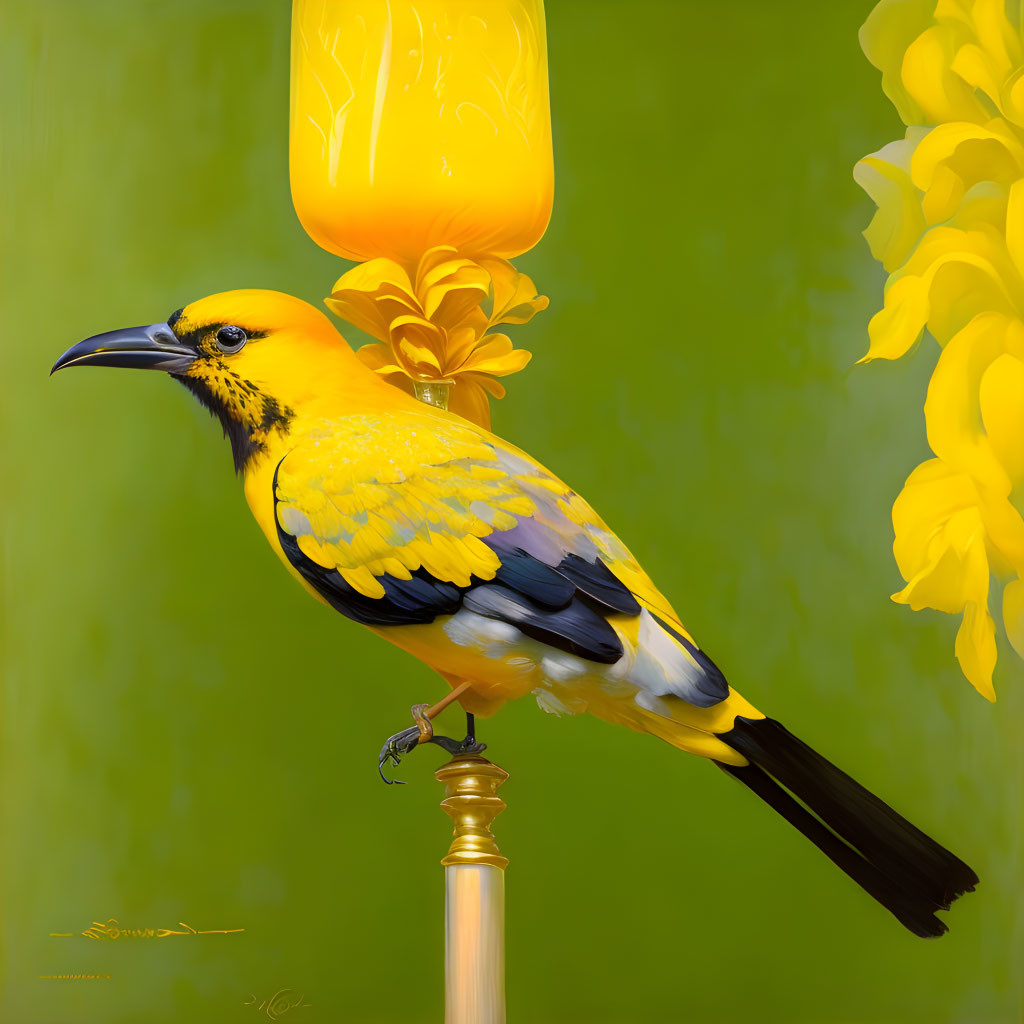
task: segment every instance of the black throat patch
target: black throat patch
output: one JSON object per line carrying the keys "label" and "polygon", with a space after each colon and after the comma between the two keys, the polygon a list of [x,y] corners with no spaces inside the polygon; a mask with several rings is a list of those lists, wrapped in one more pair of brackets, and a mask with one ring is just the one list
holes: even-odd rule
{"label": "black throat patch", "polygon": [[291,409],[282,405],[273,397],[260,392],[255,386],[246,381],[241,381],[237,388],[246,390],[245,400],[253,406],[248,423],[244,423],[235,417],[224,400],[213,391],[205,380],[183,375],[174,374],[175,378],[197,397],[201,404],[217,417],[230,444],[236,473],[241,473],[250,461],[267,450],[266,437],[273,428],[285,433],[295,414]]}

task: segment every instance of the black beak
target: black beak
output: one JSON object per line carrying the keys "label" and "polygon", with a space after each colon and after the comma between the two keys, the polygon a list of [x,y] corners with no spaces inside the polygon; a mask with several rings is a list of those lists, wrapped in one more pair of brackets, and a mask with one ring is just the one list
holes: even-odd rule
{"label": "black beak", "polygon": [[113,331],[94,336],[71,347],[54,364],[51,374],[64,367],[90,365],[164,370],[170,373],[183,373],[197,356],[197,351],[181,342],[166,322],[152,325]]}

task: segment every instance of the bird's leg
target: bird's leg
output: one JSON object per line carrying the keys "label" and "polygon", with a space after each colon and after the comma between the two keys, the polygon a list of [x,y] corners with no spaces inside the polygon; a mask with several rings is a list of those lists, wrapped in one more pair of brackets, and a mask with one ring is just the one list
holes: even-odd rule
{"label": "bird's leg", "polygon": [[478,743],[475,736],[475,716],[467,711],[466,715],[467,727],[467,736],[461,740],[456,740],[450,737],[434,735],[428,742],[432,742],[440,746],[453,755],[472,753],[479,753],[486,749],[486,744]]}
{"label": "bird's leg", "polygon": [[470,686],[470,682],[463,682],[434,705],[416,704],[411,710],[415,725],[389,737],[381,751],[378,764],[378,771],[384,781],[389,784],[396,782],[403,784],[400,780],[390,780],[384,774],[383,767],[389,760],[395,768],[401,763],[401,759],[421,743],[434,743],[453,755],[482,752],[487,746],[477,742],[475,734],[475,716],[467,712],[467,733],[463,741],[434,734],[432,719],[460,696]]}

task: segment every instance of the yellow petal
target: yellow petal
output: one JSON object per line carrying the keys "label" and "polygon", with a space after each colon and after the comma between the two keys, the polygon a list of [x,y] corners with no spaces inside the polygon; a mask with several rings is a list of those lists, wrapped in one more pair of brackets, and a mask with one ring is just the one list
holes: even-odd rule
{"label": "yellow petal", "polygon": [[1024,217],[1024,177],[1014,183],[1009,192],[1006,210],[1006,241],[1007,249],[1016,269],[1019,274],[1024,275],[1024,223],[1020,223]]}
{"label": "yellow petal", "polygon": [[433,351],[425,345],[416,343],[407,337],[397,338],[396,351],[401,359],[404,368],[409,372],[428,377],[432,376],[431,369],[440,375],[441,366]]}
{"label": "yellow petal", "polygon": [[367,293],[372,293],[382,289],[388,289],[413,293],[412,283],[408,274],[401,265],[390,259],[380,257],[357,265],[337,279],[331,292],[349,290]]}
{"label": "yellow petal", "polygon": [[1004,0],[974,0],[971,10],[971,21],[976,34],[979,48],[988,56],[997,72],[998,79],[1004,77],[1010,69],[1019,65],[1024,54],[1020,29],[1013,26],[1007,18],[1007,6]]}
{"label": "yellow petal", "polygon": [[921,211],[927,223],[934,224],[953,218],[962,202],[967,189],[964,179],[949,167],[941,164],[932,177],[930,186],[921,200]]}
{"label": "yellow petal", "polygon": [[[1024,150],[1015,131],[1003,119],[994,119],[986,125],[958,122],[940,125],[926,134],[914,151],[911,163],[911,174],[915,187],[922,191],[921,208],[928,223],[935,224],[956,217],[957,226],[970,227],[981,215],[998,227],[1005,216],[1003,187],[1020,178],[1024,162]],[[975,200],[981,195],[972,196],[968,206],[961,209],[966,194],[984,183],[998,183],[1001,187],[991,194],[991,211],[978,206]]]}
{"label": "yellow petal", "polygon": [[476,283],[488,286],[487,273],[479,263],[464,257],[421,261],[417,272],[416,283],[416,293],[421,296],[440,283],[447,281],[457,281],[467,284]]}
{"label": "yellow petal", "polygon": [[418,294],[422,291],[424,286],[423,281],[424,277],[432,272],[436,267],[449,261],[457,256],[457,249],[450,245],[438,245],[427,250],[420,258],[417,264],[414,279],[414,291]]}
{"label": "yellow petal", "polygon": [[386,339],[388,322],[394,314],[386,306],[382,308],[380,302],[381,296],[390,296],[400,303],[412,301],[412,286],[407,273],[399,264],[387,258],[377,258],[356,266],[337,280],[330,296],[325,302],[329,308],[339,316],[376,338]]}
{"label": "yellow petal", "polygon": [[922,280],[928,291],[929,311],[927,328],[941,345],[945,343],[982,310],[1002,312],[1009,316],[1018,315],[1018,308],[1013,294],[1021,295],[1019,280],[1003,251],[995,251],[995,240],[981,232],[966,232],[968,242],[977,245],[976,249],[948,253],[935,261]]}
{"label": "yellow petal", "polygon": [[373,337],[383,340],[387,335],[387,321],[380,314],[371,296],[356,292],[342,293],[338,292],[325,299],[325,305],[336,315]]}
{"label": "yellow petal", "polygon": [[466,381],[472,380],[479,384],[485,391],[495,398],[499,399],[504,398],[507,392],[505,388],[498,380],[486,373],[467,372],[459,375],[459,379]]}
{"label": "yellow petal", "polygon": [[[955,514],[944,529],[940,529],[928,544],[930,559],[908,582],[906,588],[891,597],[895,602],[908,605],[915,611],[929,608],[952,614],[964,609],[968,584],[968,551],[959,551],[961,535],[971,530],[968,549],[972,554],[979,550],[984,554],[984,534],[977,509],[966,509]],[[986,584],[988,579],[986,562]]]}
{"label": "yellow petal", "polygon": [[997,658],[994,621],[988,611],[987,605],[971,601],[965,606],[963,618],[956,637],[955,654],[965,676],[982,696],[991,702],[996,700],[992,677]]}
{"label": "yellow petal", "polygon": [[441,329],[429,321],[418,317],[409,316],[397,318],[390,324],[390,338],[392,346],[401,363],[413,373],[421,372],[416,364],[424,364],[438,372],[442,370],[445,347],[445,336]]}
{"label": "yellow petal", "polygon": [[918,277],[906,277],[894,280],[887,289],[883,309],[872,317],[868,326],[870,343],[868,351],[859,362],[865,363],[879,358],[893,360],[902,357],[918,340],[926,322],[929,309],[926,290]]}
{"label": "yellow petal", "polygon": [[861,47],[872,64],[882,72],[882,85],[886,94],[896,107],[904,123],[908,125],[925,123],[920,107],[908,93],[902,81],[900,73],[904,55],[909,44],[933,22],[934,0],[881,0],[871,11],[859,33]]}
{"label": "yellow petal", "polygon": [[486,321],[481,325],[472,326],[464,325],[448,331],[448,341],[446,351],[446,365],[450,368],[450,372],[458,372],[472,352],[482,332],[486,327]]}
{"label": "yellow petal", "polygon": [[[913,586],[935,570],[945,550],[950,547],[957,535],[947,533],[948,524],[963,510],[973,510],[976,524],[981,522],[976,509],[979,502],[977,489],[967,474],[957,473],[939,459],[933,459],[919,465],[911,474],[893,505],[892,518],[895,536],[893,550],[901,575]],[[957,594],[944,601],[941,610],[959,610],[963,603]],[[908,586],[900,603],[909,603],[910,590]],[[962,548],[967,538],[962,536],[958,538]]]}
{"label": "yellow petal", "polygon": [[520,371],[532,360],[532,353],[523,349],[514,349],[502,357],[482,360],[478,363],[473,363],[466,368],[485,374],[496,376],[506,376]]}
{"label": "yellow petal", "polygon": [[367,366],[371,369],[377,371],[392,363],[393,358],[389,344],[375,343],[361,346],[356,352],[357,357]]}
{"label": "yellow petal", "polygon": [[[534,294],[532,297],[519,302],[510,303],[506,308],[496,315],[492,315],[489,321],[490,325],[505,324],[512,324],[517,325],[526,323],[538,313],[543,311],[549,307],[550,301],[548,296]],[[526,291],[535,292],[535,287],[530,281]]]}
{"label": "yellow petal", "polygon": [[482,387],[469,375],[460,375],[457,379],[452,391],[449,410],[486,429],[490,429],[490,410],[488,398]]}
{"label": "yellow petal", "polygon": [[480,259],[480,263],[489,273],[492,291],[492,308],[488,321],[491,326],[501,323],[522,324],[527,322],[538,312],[550,305],[547,297],[538,295],[533,281],[526,275],[520,273],[507,261],[496,258],[485,257]]}
{"label": "yellow petal", "polygon": [[414,331],[421,332],[433,339],[439,339],[443,336],[441,329],[435,324],[424,317],[410,314],[399,317],[392,321],[389,325],[391,332],[397,334]]}
{"label": "yellow petal", "polygon": [[1019,578],[1008,583],[1004,590],[1002,605],[1003,620],[1008,639],[1019,657],[1024,658],[1024,579]]}
{"label": "yellow petal", "polygon": [[1009,258],[1002,232],[991,226],[980,226],[974,230],[945,227],[932,228],[924,237],[904,267],[889,279],[883,308],[869,323],[871,346],[863,361],[879,358],[898,358],[916,341],[925,325],[940,344],[945,344],[981,310],[994,310],[1015,318],[1021,313],[1018,304],[1024,294],[1024,283]]}
{"label": "yellow petal", "polygon": [[982,421],[990,445],[996,457],[1012,482],[1018,484],[1024,481],[1024,360],[1007,352],[992,361],[981,378],[979,393],[979,403]]}
{"label": "yellow petal", "polygon": [[853,175],[858,184],[868,193],[878,208],[864,234],[873,256],[881,262],[887,270],[893,271],[904,263],[918,241],[926,227],[921,205],[921,195],[910,178],[909,163],[914,144],[907,139],[888,144],[877,153],[867,156],[855,165]]}
{"label": "yellow petal", "polygon": [[379,291],[372,296],[379,316],[389,325],[396,319],[403,316],[410,316],[423,317],[423,311],[420,304],[413,295],[403,292],[395,292]]}
{"label": "yellow petal", "polygon": [[893,519],[897,534],[895,549],[902,571],[909,584],[892,598],[917,610],[927,607],[949,613],[964,612],[954,651],[965,675],[982,694],[993,700],[991,677],[996,658],[994,625],[987,609],[989,574],[985,529],[977,503],[978,495],[969,478],[951,472],[940,460],[932,460],[915,470],[894,506]]}
{"label": "yellow petal", "polygon": [[513,350],[513,345],[511,341],[505,334],[493,333],[487,335],[482,338],[472,354],[472,358],[474,362],[478,359],[493,359],[502,357]]}
{"label": "yellow petal", "polygon": [[[974,0],[959,18],[968,29],[971,38],[963,40],[951,64],[952,70],[971,87],[986,95],[996,106],[1000,105],[1004,82],[1011,70],[1021,64],[1021,33],[1010,25],[1004,0]],[[949,4],[949,0],[940,0],[940,7]]]}
{"label": "yellow petal", "polygon": [[1001,90],[1002,74],[998,71],[995,60],[980,47],[974,44],[967,44],[959,48],[950,63],[950,67],[959,78],[979,92],[998,100]]}
{"label": "yellow petal", "polygon": [[912,123],[936,125],[947,121],[970,121],[984,124],[991,116],[987,108],[975,98],[974,89],[953,71],[951,67],[959,39],[964,37],[962,31],[950,25],[936,25],[927,29],[908,46],[903,58],[900,77],[907,94],[920,110],[920,119]]}
{"label": "yellow petal", "polygon": [[[1008,490],[1008,480],[983,430],[978,396],[981,380],[990,364],[1007,346],[1011,321],[998,313],[982,313],[955,335],[943,349],[930,382],[924,407],[929,445],[938,457],[953,469],[967,473],[989,486]],[[1024,340],[1020,349],[1024,355]]]}
{"label": "yellow petal", "polygon": [[987,538],[992,572],[1004,576],[1012,574],[1024,575],[1024,519],[1011,501],[1006,497],[986,491],[980,509]]}
{"label": "yellow petal", "polygon": [[998,106],[1006,118],[1019,127],[1024,127],[1024,66],[1019,66],[1002,84]]}
{"label": "yellow petal", "polygon": [[[991,678],[996,659],[994,624],[988,612],[989,565],[987,555],[985,530],[977,506],[963,507],[947,516],[952,506],[970,498],[971,482],[958,475],[948,473],[948,468],[933,460],[914,471],[921,475],[915,493],[907,495],[908,488],[914,489],[910,480],[897,503],[914,503],[915,509],[904,508],[899,516],[894,507],[894,518],[898,535],[909,526],[918,533],[909,546],[904,536],[904,554],[912,546],[924,557],[917,572],[893,599],[916,610],[928,607],[950,613],[963,610],[963,618],[957,636],[955,652],[965,676],[987,699],[994,699]],[[944,500],[931,501],[942,496],[936,485],[947,489]],[[958,496],[950,492],[950,488],[962,491]]]}
{"label": "yellow petal", "polygon": [[925,192],[932,187],[934,176],[942,165],[950,167],[965,183],[965,189],[981,181],[1011,181],[1018,177],[1024,164],[1024,150],[1018,137],[1005,121],[996,119],[983,126],[967,122],[956,122],[939,125],[925,135],[914,151],[910,166],[912,179],[916,187]]}
{"label": "yellow petal", "polygon": [[514,349],[511,341],[507,336],[496,334],[486,336],[482,344],[475,349],[463,363],[463,370],[472,370],[477,372],[501,376],[520,371],[531,360],[532,354],[526,350]]}
{"label": "yellow petal", "polygon": [[488,282],[486,274],[481,267],[476,267],[477,274],[462,273],[445,279],[425,290],[422,297],[422,303],[425,314],[433,321],[447,328],[455,328],[485,301],[488,293]]}

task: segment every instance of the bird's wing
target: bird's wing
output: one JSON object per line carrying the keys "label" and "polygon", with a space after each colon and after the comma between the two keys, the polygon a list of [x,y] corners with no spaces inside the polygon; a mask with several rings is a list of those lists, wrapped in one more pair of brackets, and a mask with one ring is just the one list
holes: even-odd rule
{"label": "bird's wing", "polygon": [[275,516],[279,543],[292,566],[333,607],[362,624],[381,627],[425,623],[464,609],[514,625],[526,635],[590,661],[612,665],[623,655],[622,639],[612,624],[650,614],[673,645],[702,671],[686,675],[700,680],[698,688],[688,682],[679,696],[705,707],[729,694],[723,678],[694,643],[629,551],[576,493],[524,453],[460,420],[409,412],[400,417],[350,416],[315,429],[280,461],[274,475]]}

